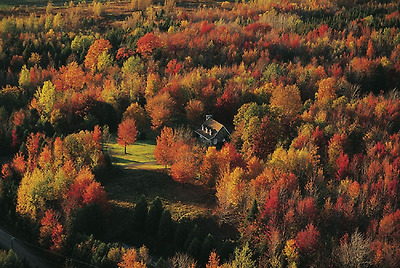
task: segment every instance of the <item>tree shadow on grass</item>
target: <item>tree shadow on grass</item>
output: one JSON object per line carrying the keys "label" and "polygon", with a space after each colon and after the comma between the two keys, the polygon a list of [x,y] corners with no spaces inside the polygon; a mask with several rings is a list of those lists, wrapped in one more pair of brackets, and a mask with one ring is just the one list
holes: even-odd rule
{"label": "tree shadow on grass", "polygon": [[158,196],[165,202],[168,204],[201,206],[202,207],[213,208],[216,203],[214,192],[202,186],[190,184],[184,184],[173,181],[171,177],[162,170],[128,169],[123,171],[123,174],[117,174],[115,177],[111,178],[104,184],[110,198],[117,201],[135,204],[139,197],[143,194],[151,201]]}
{"label": "tree shadow on grass", "polygon": [[[139,163],[141,162],[131,160],[124,158],[120,157],[112,156],[112,161],[113,163],[124,164],[130,164]],[[129,155],[129,153],[126,154]]]}

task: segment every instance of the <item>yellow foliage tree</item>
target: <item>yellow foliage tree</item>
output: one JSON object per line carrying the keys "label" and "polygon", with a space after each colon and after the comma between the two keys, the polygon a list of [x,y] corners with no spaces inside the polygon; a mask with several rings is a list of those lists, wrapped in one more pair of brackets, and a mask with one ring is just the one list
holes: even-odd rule
{"label": "yellow foliage tree", "polygon": [[232,172],[226,171],[221,177],[217,184],[216,189],[216,194],[218,201],[220,207],[226,211],[239,208],[243,201],[245,194],[245,183],[244,179],[245,173],[243,169],[237,166]]}
{"label": "yellow foliage tree", "polygon": [[39,113],[43,116],[50,116],[52,109],[53,111],[54,104],[56,100],[56,88],[52,82],[48,81],[46,81],[41,89],[40,87],[39,87],[35,94],[36,104],[37,102],[37,108],[39,109]]}
{"label": "yellow foliage tree", "polygon": [[134,102],[129,106],[123,114],[123,119],[130,118],[134,120],[135,120],[138,130],[142,130],[147,127],[148,127],[148,118],[145,109],[142,107],[136,102]]}
{"label": "yellow foliage tree", "polygon": [[299,254],[298,249],[296,245],[296,243],[294,239],[289,239],[291,240],[287,240],[284,250],[284,253],[287,259],[288,265],[288,267],[293,268],[297,267],[299,258]]}
{"label": "yellow foliage tree", "polygon": [[45,208],[46,200],[48,200],[49,188],[53,175],[50,171],[43,171],[37,168],[36,168],[31,172],[27,172],[22,179],[18,190],[17,197],[17,204],[16,211],[22,215],[26,216],[33,220],[37,220],[41,212],[44,212]]}
{"label": "yellow foliage tree", "polygon": [[271,106],[280,108],[283,113],[288,116],[292,116],[298,114],[302,107],[302,103],[299,88],[295,85],[289,85],[285,86],[279,85],[272,91],[271,102]]}
{"label": "yellow foliage tree", "polygon": [[321,80],[319,83],[318,91],[315,96],[316,99],[318,104],[322,105],[326,105],[328,102],[333,100],[337,98],[336,91],[336,83],[335,79],[330,77],[331,78],[326,78]]}

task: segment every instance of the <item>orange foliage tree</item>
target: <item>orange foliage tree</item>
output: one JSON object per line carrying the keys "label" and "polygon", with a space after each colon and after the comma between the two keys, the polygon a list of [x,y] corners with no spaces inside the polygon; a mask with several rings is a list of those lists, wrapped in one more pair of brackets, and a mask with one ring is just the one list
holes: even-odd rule
{"label": "orange foliage tree", "polygon": [[112,47],[109,41],[104,39],[98,39],[90,46],[84,62],[86,68],[87,68],[92,71],[93,74],[96,70],[99,58],[102,54],[104,52],[108,52],[108,50],[112,48]]}
{"label": "orange foliage tree", "polygon": [[219,257],[215,251],[212,251],[209,256],[209,259],[207,265],[206,263],[206,268],[219,268],[220,266],[220,261]]}
{"label": "orange foliage tree", "polygon": [[[81,67],[75,62],[72,62],[66,66],[62,66],[59,71],[53,78],[53,82],[57,89],[58,90],[67,90],[71,89],[78,90],[82,89],[83,86],[85,81],[84,78],[85,78],[85,74]],[[88,65],[93,64],[89,62],[94,60],[88,58]],[[93,56],[88,56],[94,58],[94,54]]]}
{"label": "orange foliage tree", "polygon": [[118,267],[127,268],[145,268],[147,267],[145,263],[144,262],[139,260],[139,257],[136,250],[134,249],[129,249],[123,254],[122,259],[122,260],[119,264],[118,262]]}
{"label": "orange foliage tree", "polygon": [[132,118],[128,118],[123,121],[120,124],[118,128],[118,136],[117,141],[119,145],[124,146],[124,151],[125,155],[127,153],[126,148],[127,145],[133,144],[136,140],[138,132],[136,128],[136,125],[135,120],[131,119]]}
{"label": "orange foliage tree", "polygon": [[154,154],[155,157],[158,163],[167,166],[172,164],[174,155],[173,157],[172,149],[174,142],[174,132],[172,128],[168,127],[164,127],[161,132],[161,134],[157,137],[156,142],[157,142],[155,147]]}
{"label": "orange foliage tree", "polygon": [[163,92],[147,100],[146,109],[151,118],[152,126],[153,129],[158,129],[162,127],[170,124],[175,106],[175,102],[171,96],[168,92]]}
{"label": "orange foliage tree", "polygon": [[64,209],[67,215],[69,215],[69,212],[75,209],[84,205],[98,204],[105,209],[107,208],[107,197],[106,193],[100,183],[96,182],[93,174],[88,167],[83,167],[79,172],[68,191],[64,200]]}
{"label": "orange foliage tree", "polygon": [[199,153],[200,148],[196,146],[192,145],[185,144],[181,145],[176,143],[177,148],[176,153],[174,156],[174,161],[171,167],[171,175],[174,180],[178,182],[185,183],[192,181],[195,177],[198,172],[200,162],[200,158]]}

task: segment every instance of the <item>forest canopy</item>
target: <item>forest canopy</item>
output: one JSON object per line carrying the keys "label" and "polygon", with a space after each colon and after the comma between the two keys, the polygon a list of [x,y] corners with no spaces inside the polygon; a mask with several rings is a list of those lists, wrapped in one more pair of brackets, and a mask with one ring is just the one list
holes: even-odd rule
{"label": "forest canopy", "polygon": [[[133,0],[127,1],[79,1],[27,4],[0,9],[0,223],[24,235],[25,239],[50,252],[56,262],[79,267],[89,264],[99,267],[240,267],[397,267],[400,262],[400,132],[400,99],[397,90],[400,86],[400,4],[396,1],[333,0],[291,1],[260,0],[237,2],[206,2]],[[111,145],[116,140],[128,158],[135,153],[131,145],[144,140],[154,145],[154,161],[163,167],[146,172],[147,182],[120,186],[120,190],[135,185],[135,203],[125,207],[116,205],[115,194],[106,185],[134,166],[113,164]],[[211,212],[197,219],[177,217],[170,200],[139,195],[155,188],[153,176],[164,178],[159,191],[168,184],[183,192],[193,189],[207,200],[204,204]],[[215,147],[204,144],[194,133],[205,121],[207,114],[226,128],[231,136]],[[119,216],[126,221],[119,231],[110,222]],[[10,251],[3,259],[14,257]],[[213,222],[212,228],[203,222]]]}

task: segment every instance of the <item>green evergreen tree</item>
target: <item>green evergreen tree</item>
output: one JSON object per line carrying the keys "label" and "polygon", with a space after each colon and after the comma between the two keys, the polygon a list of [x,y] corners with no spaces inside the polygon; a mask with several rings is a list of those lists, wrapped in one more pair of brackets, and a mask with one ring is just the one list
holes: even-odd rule
{"label": "green evergreen tree", "polygon": [[165,261],[161,256],[156,263],[154,267],[157,268],[166,268],[167,266],[166,262]]}
{"label": "green evergreen tree", "polygon": [[185,243],[184,248],[188,248],[190,244],[194,238],[198,238],[200,241],[200,230],[197,224],[196,224],[193,228],[186,240]]}
{"label": "green evergreen tree", "polygon": [[215,243],[213,235],[209,233],[204,240],[201,247],[201,261],[204,263],[206,263],[208,259],[210,253],[214,248],[215,250]]}
{"label": "green evergreen tree", "polygon": [[170,214],[169,210],[164,210],[161,217],[159,224],[158,231],[158,236],[159,240],[164,241],[168,241],[170,240],[173,233],[173,222],[171,216],[171,212]]}
{"label": "green evergreen tree", "polygon": [[136,231],[143,230],[145,225],[148,211],[148,204],[145,196],[143,195],[142,194],[140,198],[138,201],[135,206],[133,213],[133,229]]}
{"label": "green evergreen tree", "polygon": [[146,230],[151,234],[153,234],[157,232],[160,220],[161,217],[164,210],[162,203],[159,197],[156,197],[153,201],[150,207],[146,220]]}
{"label": "green evergreen tree", "polygon": [[189,245],[188,250],[187,248],[187,253],[193,257],[193,258],[198,259],[200,258],[201,250],[201,245],[202,247],[200,240],[196,237],[194,237],[194,238]]}
{"label": "green evergreen tree", "polygon": [[247,217],[247,221],[252,222],[255,220],[259,212],[258,207],[258,205],[256,199],[254,199],[251,209],[250,209]]}
{"label": "green evergreen tree", "polygon": [[187,232],[186,224],[182,222],[179,222],[177,226],[174,237],[174,241],[177,249],[182,249],[184,245],[188,235],[188,230]]}

